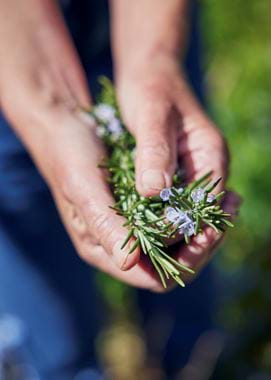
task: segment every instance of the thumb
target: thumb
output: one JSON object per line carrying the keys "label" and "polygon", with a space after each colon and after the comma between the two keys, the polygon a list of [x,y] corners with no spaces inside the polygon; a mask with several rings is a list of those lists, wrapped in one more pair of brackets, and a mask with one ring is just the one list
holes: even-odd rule
{"label": "thumb", "polygon": [[168,99],[159,94],[155,94],[152,96],[141,94],[137,95],[134,102],[132,101],[133,97],[126,101],[125,98],[121,104],[124,116],[127,121],[127,126],[135,136],[136,140],[136,156],[135,160],[136,172],[136,187],[140,194],[144,196],[152,196],[158,194],[161,189],[170,186],[173,175],[176,169],[177,159],[177,131],[180,120],[180,116],[177,110]]}

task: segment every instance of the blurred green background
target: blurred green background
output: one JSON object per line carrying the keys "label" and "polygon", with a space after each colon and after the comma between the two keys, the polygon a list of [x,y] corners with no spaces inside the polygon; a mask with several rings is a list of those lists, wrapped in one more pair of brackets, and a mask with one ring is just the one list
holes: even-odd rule
{"label": "blurred green background", "polygon": [[271,0],[248,1],[240,0],[204,0],[202,4],[201,29],[203,34],[205,49],[205,78],[209,91],[209,102],[212,115],[225,134],[230,146],[232,162],[231,169],[230,185],[243,196],[240,218],[231,232],[221,253],[217,256],[216,263],[225,279],[227,286],[226,296],[221,306],[217,317],[221,325],[225,327],[232,337],[219,373],[220,378],[236,378],[237,374],[246,372],[251,376],[271,374],[271,205],[271,178],[270,174],[271,160],[271,130],[270,126],[271,116]]}
{"label": "blurred green background", "polygon": [[[271,238],[271,203],[270,199],[271,179],[270,173],[271,165],[271,36],[271,0],[202,0],[201,5],[201,28],[203,40],[205,83],[208,89],[209,110],[213,118],[224,132],[229,143],[232,161],[229,185],[241,194],[243,199],[240,216],[235,227],[230,233],[226,242],[215,259],[215,265],[225,285],[221,298],[218,313],[214,317],[221,328],[226,330],[229,337],[210,377],[216,379],[271,379],[271,254],[270,250]],[[140,333],[130,315],[136,315],[131,290],[117,283],[100,279],[100,287],[112,313],[111,326],[105,333],[106,339],[110,336],[114,348],[133,346],[138,348],[139,356],[134,355],[134,361],[131,365],[131,372],[126,367],[123,378],[134,372],[144,350],[144,341],[140,338]],[[121,336],[119,326],[122,326],[124,341],[118,342]],[[105,359],[107,364],[115,360],[107,356]],[[149,374],[140,378],[153,378],[154,374]],[[122,359],[127,362],[124,351]],[[121,378],[121,371],[116,378]],[[154,376],[159,379],[159,373]]]}

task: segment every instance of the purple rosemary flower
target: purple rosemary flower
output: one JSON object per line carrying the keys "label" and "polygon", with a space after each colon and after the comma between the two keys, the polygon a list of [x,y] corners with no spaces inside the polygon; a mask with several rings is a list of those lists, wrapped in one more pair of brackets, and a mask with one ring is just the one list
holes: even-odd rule
{"label": "purple rosemary flower", "polygon": [[191,196],[192,200],[196,203],[197,203],[201,202],[204,198],[205,194],[205,190],[199,187],[192,191]]}
{"label": "purple rosemary flower", "polygon": [[195,232],[195,223],[189,218],[186,219],[188,220],[184,223],[180,225],[179,230],[180,233],[188,236],[192,236]]}
{"label": "purple rosemary flower", "polygon": [[115,116],[115,109],[111,106],[107,104],[102,104],[104,103],[97,105],[94,109],[94,113],[97,118],[101,121],[105,123],[109,123]]}
{"label": "purple rosemary flower", "polygon": [[160,198],[164,201],[168,201],[170,197],[172,194],[171,188],[165,188],[161,190],[160,194]]}
{"label": "purple rosemary flower", "polygon": [[122,134],[123,130],[123,129],[119,120],[120,119],[118,119],[114,117],[108,124],[107,127],[109,132],[116,137],[118,137]]}
{"label": "purple rosemary flower", "polygon": [[213,194],[208,194],[207,198],[207,202],[210,203],[211,203],[215,200],[216,196]]}
{"label": "purple rosemary flower", "polygon": [[168,220],[169,221],[175,224],[179,224],[186,221],[187,217],[188,218],[186,213],[182,211],[177,208],[169,207],[167,207],[166,212],[166,217]]}
{"label": "purple rosemary flower", "polygon": [[181,194],[184,192],[184,188],[180,187],[177,189],[177,191],[180,195]]}

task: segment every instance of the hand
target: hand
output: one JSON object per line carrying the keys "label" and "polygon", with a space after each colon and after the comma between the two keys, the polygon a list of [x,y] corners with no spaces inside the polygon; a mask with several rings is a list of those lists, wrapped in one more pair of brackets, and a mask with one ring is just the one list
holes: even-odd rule
{"label": "hand", "polygon": [[[158,194],[162,188],[171,186],[171,180],[177,166],[177,160],[184,166],[187,181],[191,181],[212,170],[214,180],[222,176],[223,179],[216,191],[222,191],[228,172],[228,152],[225,141],[220,132],[205,114],[188,85],[184,75],[179,68],[178,62],[163,57],[158,60],[153,60],[152,65],[133,66],[133,70],[127,69],[118,73],[117,77],[118,95],[124,120],[131,132],[135,135],[137,143],[136,160],[136,185],[138,190],[142,195],[149,196]],[[210,254],[221,239],[221,236],[209,228],[205,228],[204,233],[193,238],[189,246],[181,244],[176,255],[181,262],[198,272],[210,258]],[[235,213],[239,203],[238,197],[231,193],[225,198],[223,207],[230,213]]]}
{"label": "hand", "polygon": [[[124,220],[107,207],[114,203],[102,170],[97,167],[105,153],[95,134],[93,126],[88,120],[83,119],[78,111],[78,105],[89,107],[91,103],[83,71],[64,24],[60,13],[54,0],[30,0],[31,4],[14,0],[0,4],[0,36],[5,36],[0,45],[1,66],[0,71],[0,101],[2,110],[24,143],[47,182],[54,197],[63,221],[79,255],[88,263],[121,280],[138,287],[153,288],[158,286],[159,281],[143,269],[143,264],[135,266],[139,259],[140,253],[138,249],[128,256],[127,251],[119,249],[128,232],[123,226]],[[126,270],[133,267],[130,271]]]}

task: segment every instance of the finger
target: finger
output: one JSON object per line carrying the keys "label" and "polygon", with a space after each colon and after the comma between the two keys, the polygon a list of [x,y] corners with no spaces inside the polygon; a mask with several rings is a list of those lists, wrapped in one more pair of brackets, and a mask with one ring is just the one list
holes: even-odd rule
{"label": "finger", "polygon": [[163,291],[162,285],[152,266],[144,260],[140,260],[139,265],[134,266],[129,270],[125,271],[121,270],[120,267],[115,265],[113,256],[109,256],[105,249],[91,233],[88,225],[85,219],[75,206],[65,200],[60,193],[55,194],[55,198],[63,220],[71,238],[80,257],[89,264],[112,276],[117,279],[125,282],[130,285],[155,291]]}
{"label": "finger", "polygon": [[[140,255],[140,251],[138,247],[130,254],[129,251],[134,242],[133,238],[130,239],[126,247],[122,249],[121,247],[128,234],[128,230],[123,227],[124,219],[116,215],[100,200],[94,203],[95,205],[89,203],[89,201],[76,205],[66,199],[62,199],[61,197],[55,197],[57,201],[60,211],[62,210],[63,220],[68,230],[81,244],[85,244],[86,241],[96,245],[101,245],[107,254],[108,262],[112,260],[119,269],[123,270],[127,270],[134,266],[138,262]],[[112,201],[109,196],[106,201]],[[93,196],[91,192],[89,196]]]}
{"label": "finger", "polygon": [[126,283],[133,286],[140,288],[147,289],[157,292],[161,292],[165,290],[162,285],[158,277],[151,267],[146,265],[141,262],[127,271],[123,271],[116,267],[113,262],[108,260],[108,256],[103,247],[99,246],[91,247],[86,247],[83,259],[90,263],[102,271],[117,279]]}
{"label": "finger", "polygon": [[180,116],[170,100],[158,91],[154,93],[153,88],[147,88],[145,92],[133,87],[129,94],[129,99],[125,96],[120,97],[123,116],[128,127],[134,135],[136,139],[136,158],[135,162],[136,170],[136,185],[137,189],[142,195],[147,196],[156,195],[163,188],[170,186],[172,178],[176,168],[177,146],[177,133]]}
{"label": "finger", "polygon": [[[225,234],[218,233],[211,228],[207,226],[202,233],[196,236],[191,240],[190,244],[183,246],[180,250],[177,255],[177,259],[183,264],[194,270],[197,275],[199,271],[209,260],[213,251],[222,240]],[[232,192],[228,192],[225,197],[223,204],[224,212],[230,213],[234,218],[240,205],[240,197],[236,194]]]}
{"label": "finger", "polygon": [[137,150],[136,153],[136,183],[137,189],[142,195],[149,196],[156,195],[163,188],[170,186],[172,177],[176,169],[177,127],[179,120],[179,116],[176,110],[170,105],[161,101],[157,101],[144,107],[139,111],[141,115],[137,120],[136,131]]}
{"label": "finger", "polygon": [[134,266],[138,262],[140,255],[140,248],[135,246],[134,250],[135,238],[130,238],[128,243],[123,248],[123,245],[128,234],[128,230],[123,226],[125,219],[115,214],[116,213],[108,208],[108,204],[113,204],[111,197],[104,197],[103,201],[99,200],[94,203],[90,202],[85,204],[83,207],[83,212],[87,220],[92,233],[97,237],[98,241],[109,254],[117,266],[122,270],[127,270]]}
{"label": "finger", "polygon": [[[126,247],[122,249],[121,247],[128,234],[127,228],[123,227],[125,220],[108,207],[115,204],[107,184],[102,171],[98,166],[101,161],[104,154],[97,140],[90,129],[81,128],[79,123],[69,130],[69,123],[65,131],[59,138],[62,149],[58,156],[57,172],[54,173],[54,177],[60,180],[52,185],[52,191],[56,194],[60,192],[60,196],[55,195],[57,199],[63,200],[63,203],[73,206],[86,222],[88,228],[89,234],[93,235],[115,262],[120,269],[127,270],[137,263],[139,259],[140,251],[138,247],[131,253],[129,253],[133,239],[131,238]],[[65,223],[70,225],[70,216],[65,209],[63,218]],[[60,208],[65,207],[61,203]],[[62,160],[62,164],[58,163]]]}
{"label": "finger", "polygon": [[184,120],[184,127],[178,141],[178,152],[180,159],[184,166],[187,174],[187,181],[190,182],[201,177],[203,175],[210,171],[212,172],[212,178],[215,180],[221,177],[221,181],[214,191],[215,192],[219,192],[223,189],[228,173],[228,151],[224,140],[221,134],[211,125],[201,122],[201,118],[194,120]]}
{"label": "finger", "polygon": [[177,106],[182,117],[182,126],[180,130],[178,144],[178,156],[183,163],[187,174],[187,181],[190,182],[211,171],[214,179],[223,178],[216,189],[217,193],[223,189],[228,173],[228,168],[229,154],[225,140],[220,132],[208,117],[200,104],[196,98],[191,88],[188,84],[185,77],[181,76],[179,85],[178,83],[174,95]]}

